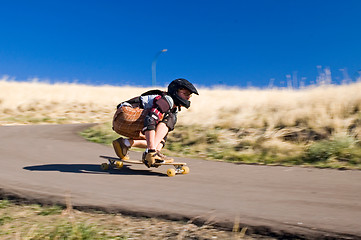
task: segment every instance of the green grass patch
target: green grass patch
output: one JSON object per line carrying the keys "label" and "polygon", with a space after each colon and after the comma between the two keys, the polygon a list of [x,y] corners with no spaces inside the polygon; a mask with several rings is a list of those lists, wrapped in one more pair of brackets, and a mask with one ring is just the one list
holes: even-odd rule
{"label": "green grass patch", "polygon": [[7,208],[10,204],[10,203],[7,199],[3,199],[1,200],[0,201],[0,209]]}
{"label": "green grass patch", "polygon": [[1,216],[0,217],[0,226],[4,225],[4,224],[9,222],[12,221],[12,218],[9,216],[5,214]]}
{"label": "green grass patch", "polygon": [[93,142],[109,145],[111,144],[111,142],[119,137],[119,135],[112,130],[111,123],[107,122],[109,123],[100,124],[93,127],[87,129],[81,132],[80,135],[86,139]]}
{"label": "green grass patch", "polygon": [[349,136],[337,136],[333,139],[329,140],[323,140],[312,144],[306,148],[303,158],[306,163],[312,164],[318,167],[345,168],[356,168],[360,169],[361,161],[361,148],[359,142],[355,139]]}
{"label": "green grass patch", "polygon": [[63,207],[56,205],[52,206],[41,207],[39,212],[38,215],[45,216],[52,215],[56,215],[61,214],[62,210],[63,212]]}
{"label": "green grass patch", "polygon": [[17,116],[1,118],[2,121],[9,122],[19,123],[38,124],[42,123],[55,124],[60,124],[71,123],[72,121],[72,119],[64,118],[65,117],[59,118],[52,118],[48,116],[44,116],[38,117],[31,115],[15,115]]}
{"label": "green grass patch", "polygon": [[[34,233],[31,239],[37,240],[48,239],[75,239],[83,240],[104,239],[111,239],[104,234],[102,230],[91,224],[72,222],[68,220],[56,224],[49,228],[43,228]],[[125,238],[117,238],[120,239],[127,239]]]}

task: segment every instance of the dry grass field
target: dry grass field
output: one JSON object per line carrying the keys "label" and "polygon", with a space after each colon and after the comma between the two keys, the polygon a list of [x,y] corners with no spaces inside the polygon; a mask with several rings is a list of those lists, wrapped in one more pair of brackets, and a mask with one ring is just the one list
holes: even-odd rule
{"label": "dry grass field", "polygon": [[[200,89],[200,95],[192,97],[192,107],[188,110],[181,111],[179,124],[186,125],[218,126],[230,128],[265,128],[270,131],[284,127],[300,127],[305,126],[316,129],[330,128],[337,132],[342,132],[357,121],[361,104],[361,82],[349,85],[337,86],[333,85],[314,87],[301,90],[275,89],[228,89],[224,88],[210,89]],[[130,87],[94,86],[71,84],[51,84],[36,82],[19,82],[0,80],[0,108],[2,124],[25,123],[38,119],[45,119],[45,121],[86,122],[103,122],[111,119],[115,106],[120,102],[142,93],[148,89],[144,88]]]}
{"label": "dry grass field", "polygon": [[[176,131],[170,135],[168,147],[170,151],[196,156],[233,161],[289,164],[299,164],[301,157],[305,157],[305,151],[321,151],[316,153],[326,157],[327,161],[335,163],[333,167],[343,167],[350,163],[347,159],[353,158],[351,165],[358,165],[359,143],[361,136],[361,82],[347,85],[327,85],[307,88],[299,90],[285,89],[235,89],[229,88],[199,89],[200,95],[192,97],[192,108],[182,110],[179,115]],[[55,84],[50,84],[38,82],[19,82],[0,80],[0,125],[15,124],[70,123],[90,122],[109,123],[118,103],[138,95],[150,89],[135,87],[93,86],[63,83]],[[345,152],[329,153],[334,148],[353,149]],[[309,163],[318,162],[313,155]],[[315,141],[322,145],[314,146]],[[324,149],[332,145],[331,149]]]}
{"label": "dry grass field", "polygon": [[60,123],[95,122],[100,122],[109,121],[116,105],[120,100],[129,98],[134,94],[142,90],[134,88],[118,88],[105,86],[101,87],[95,87],[83,85],[69,84],[52,84],[33,82],[22,82],[0,81],[0,109],[1,115],[0,124],[9,124]]}

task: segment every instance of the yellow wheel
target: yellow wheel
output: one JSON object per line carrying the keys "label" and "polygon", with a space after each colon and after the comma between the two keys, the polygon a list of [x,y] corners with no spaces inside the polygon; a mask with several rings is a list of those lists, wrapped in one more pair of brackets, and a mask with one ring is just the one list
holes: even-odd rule
{"label": "yellow wheel", "polygon": [[182,166],[181,170],[182,168],[182,171],[183,169],[182,174],[188,174],[190,170],[189,171],[189,167],[185,166]]}
{"label": "yellow wheel", "polygon": [[123,162],[121,161],[117,161],[116,160],[115,165],[117,169],[121,169],[123,166]]}
{"label": "yellow wheel", "polygon": [[175,176],[175,170],[173,169],[169,169],[167,170],[167,174],[170,178],[171,177]]}
{"label": "yellow wheel", "polygon": [[102,163],[101,165],[101,169],[104,170],[108,170],[109,168],[109,164],[107,163]]}

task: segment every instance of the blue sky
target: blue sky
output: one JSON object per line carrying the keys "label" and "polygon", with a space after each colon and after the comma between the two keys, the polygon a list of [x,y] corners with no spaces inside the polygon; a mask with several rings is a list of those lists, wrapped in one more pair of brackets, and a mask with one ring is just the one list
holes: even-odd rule
{"label": "blue sky", "polygon": [[157,85],[163,86],[178,77],[183,77],[200,86],[223,85],[245,87],[250,86],[267,87],[271,82],[278,87],[286,84],[286,74],[298,81],[303,80],[307,85],[316,80],[320,71],[330,67],[333,82],[340,83],[346,74],[353,80],[358,79],[361,68],[361,1],[357,0],[247,0],[222,0],[217,1],[187,0],[178,1],[166,0],[162,1],[152,0],[117,1],[105,0],[94,1],[64,0],[40,1],[0,0],[0,76],[7,75],[18,80],[26,80],[32,78],[54,82],[59,81],[99,84],[149,86],[152,84],[152,62],[156,54],[163,49],[169,49],[157,58]]}

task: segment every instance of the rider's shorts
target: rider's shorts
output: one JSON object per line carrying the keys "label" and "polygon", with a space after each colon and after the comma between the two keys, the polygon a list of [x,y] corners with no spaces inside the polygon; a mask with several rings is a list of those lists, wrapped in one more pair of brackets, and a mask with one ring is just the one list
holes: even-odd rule
{"label": "rider's shorts", "polygon": [[138,107],[132,107],[127,105],[125,106],[120,106],[115,113],[113,119],[113,130],[117,133],[124,136],[132,139],[141,140],[145,140],[145,135],[141,132],[144,127],[144,121],[145,117],[148,113],[148,110],[143,109]]}

